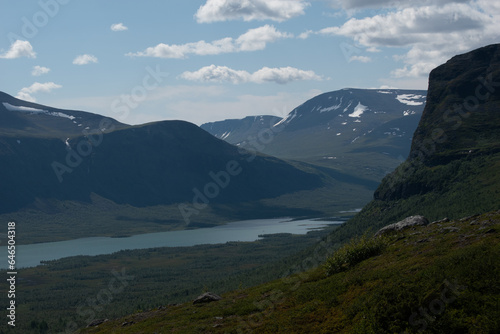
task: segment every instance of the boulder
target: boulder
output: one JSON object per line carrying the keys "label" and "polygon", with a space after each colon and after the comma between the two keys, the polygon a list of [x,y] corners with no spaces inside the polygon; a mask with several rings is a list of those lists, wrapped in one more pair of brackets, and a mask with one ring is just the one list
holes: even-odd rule
{"label": "boulder", "polygon": [[406,228],[417,226],[425,226],[429,224],[429,223],[428,219],[423,216],[417,215],[416,216],[412,216],[408,217],[403,220],[393,224],[388,225],[380,229],[375,235],[375,236],[379,236],[383,234],[395,231],[399,231]]}
{"label": "boulder", "polygon": [[89,327],[95,327],[105,322],[110,321],[107,319],[98,319],[91,322],[91,323],[87,325],[87,329]]}
{"label": "boulder", "polygon": [[223,298],[211,292],[207,292],[197,297],[193,302],[193,304],[208,303],[215,301],[218,301],[222,299]]}

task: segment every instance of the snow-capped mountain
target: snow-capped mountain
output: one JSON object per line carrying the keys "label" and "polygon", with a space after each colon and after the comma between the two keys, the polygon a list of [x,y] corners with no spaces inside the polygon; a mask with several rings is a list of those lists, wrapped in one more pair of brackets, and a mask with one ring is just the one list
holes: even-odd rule
{"label": "snow-capped mountain", "polygon": [[[322,94],[311,99],[294,109],[284,118],[272,125],[265,127],[250,124],[253,118],[245,118],[245,131],[240,133],[235,125],[239,121],[233,120],[206,124],[201,127],[222,139],[223,139],[240,146],[282,158],[299,160],[332,167],[366,177],[378,180],[390,170],[397,166],[408,154],[413,133],[417,126],[425,105],[426,91],[418,90],[371,89],[345,89]],[[261,124],[260,118],[256,117],[253,122]]]}
{"label": "snow-capped mountain", "polygon": [[285,125],[285,131],[295,131],[307,128],[316,127],[325,127],[330,130],[338,129],[341,133],[348,129],[360,128],[360,123],[384,122],[389,118],[398,118],[422,112],[425,103],[426,91],[404,90],[378,90],[356,89],[344,89],[342,90],[326,93],[313,98],[291,111],[287,117],[278,125]]}

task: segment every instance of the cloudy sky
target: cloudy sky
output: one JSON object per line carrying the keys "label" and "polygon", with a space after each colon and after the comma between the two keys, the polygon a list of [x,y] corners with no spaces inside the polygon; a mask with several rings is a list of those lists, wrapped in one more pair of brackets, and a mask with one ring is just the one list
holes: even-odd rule
{"label": "cloudy sky", "polygon": [[283,116],[306,100],[321,93],[348,87],[367,88],[391,87],[395,88],[426,89],[429,71],[454,55],[500,41],[500,2],[496,0],[308,0],[145,0],[46,0],[34,1],[0,0],[0,90],[23,99],[60,108],[85,110],[106,115],[130,124],[172,119],[186,120],[199,124],[210,121],[262,114]]}

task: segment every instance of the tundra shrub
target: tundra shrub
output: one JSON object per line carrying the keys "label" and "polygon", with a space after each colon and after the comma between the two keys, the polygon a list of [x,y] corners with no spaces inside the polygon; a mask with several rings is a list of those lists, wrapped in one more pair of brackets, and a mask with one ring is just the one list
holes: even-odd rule
{"label": "tundra shrub", "polygon": [[386,246],[386,242],[385,238],[379,237],[374,237],[370,238],[365,235],[359,238],[354,238],[338,250],[329,258],[327,260],[325,264],[326,274],[329,276],[349,269],[358,263],[373,256],[380,254]]}

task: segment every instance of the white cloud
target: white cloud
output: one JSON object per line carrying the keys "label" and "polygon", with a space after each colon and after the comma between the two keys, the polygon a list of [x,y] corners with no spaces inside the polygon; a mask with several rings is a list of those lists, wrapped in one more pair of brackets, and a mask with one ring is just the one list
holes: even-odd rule
{"label": "white cloud", "polygon": [[80,55],[76,57],[73,61],[73,64],[78,65],[85,65],[91,63],[97,63],[98,61],[98,60],[95,56],[87,54],[83,54],[85,55]]}
{"label": "white cloud", "polygon": [[234,84],[237,84],[250,81],[251,75],[248,71],[235,70],[225,66],[210,65],[193,72],[186,71],[180,75],[181,78],[192,81],[211,82],[230,82]]}
{"label": "white cloud", "polygon": [[279,39],[293,37],[293,35],[287,33],[283,33],[277,30],[274,26],[265,25],[261,27],[249,30],[245,33],[239,36],[236,40],[230,37],[228,37],[210,42],[201,41],[177,45],[176,44],[170,45],[162,43],[139,52],[126,54],[127,56],[167,58],[186,58],[189,54],[200,55],[216,55],[225,53],[229,53],[245,51],[255,51],[264,49],[268,43],[272,43]]}
{"label": "white cloud", "polygon": [[465,3],[471,0],[333,0],[332,3],[335,7],[340,7],[347,10],[355,9],[374,8],[402,8],[410,6],[424,6],[437,5],[442,6],[451,3]]}
{"label": "white cloud", "polygon": [[475,2],[476,6],[482,10],[482,11],[491,15],[496,15],[496,16],[500,15],[500,2],[491,0],[476,0]]}
{"label": "white cloud", "polygon": [[350,56],[349,62],[356,61],[362,62],[363,63],[367,63],[372,61],[373,60],[369,57],[363,56],[352,56],[351,58]]}
{"label": "white cloud", "polygon": [[36,65],[35,67],[34,65],[32,72],[30,73],[34,76],[40,76],[49,72],[50,72],[50,68],[40,66]]}
{"label": "white cloud", "polygon": [[476,29],[480,29],[484,26],[486,15],[478,12],[471,11],[471,7],[464,5],[451,5],[443,7],[431,7],[409,8],[383,15],[378,15],[361,19],[352,18],[340,27],[334,27],[323,29],[320,33],[340,35],[350,37],[364,46],[392,46],[396,47],[410,45],[418,42],[425,43],[433,42],[432,36],[443,36],[445,39],[450,33],[459,32],[463,32]]}
{"label": "white cloud", "polygon": [[127,28],[123,23],[118,23],[116,24],[112,24],[110,28],[111,30],[116,32],[120,31],[124,31],[128,30],[128,26]]}
{"label": "white cloud", "polygon": [[8,51],[7,51],[2,54],[0,54],[0,58],[7,59],[13,59],[22,57],[35,58],[36,58],[36,54],[34,51],[32,46],[29,41],[16,40],[14,43],[12,43]]}
{"label": "white cloud", "polygon": [[54,83],[55,82],[50,82],[42,83],[36,82],[31,85],[32,86],[22,88],[18,93],[16,96],[17,98],[28,101],[35,102],[36,100],[32,95],[40,92],[49,93],[53,90],[55,89],[62,88],[62,86]]}
{"label": "white cloud", "polygon": [[[404,54],[394,59],[405,62],[403,67],[392,71],[392,75],[397,78],[408,77],[425,77],[434,68],[456,54],[466,52],[481,46],[498,42],[498,15],[500,8],[495,13],[495,8],[487,7],[481,8],[481,1],[465,4],[460,1],[439,1],[443,6],[429,6],[398,8],[387,13],[361,19],[352,18],[341,26],[322,29],[319,33],[326,35],[338,35],[352,38],[355,42],[371,51],[384,47],[410,49]],[[413,2],[406,1],[398,2],[400,4],[425,5],[428,1],[421,0]],[[368,1],[355,1],[350,4],[359,6],[369,3]],[[390,1],[377,1],[385,4],[394,3]],[[489,8],[493,12],[487,12],[484,8]]]}
{"label": "white cloud", "polygon": [[302,33],[297,36],[300,39],[305,39],[309,38],[310,35],[315,33],[311,30],[308,30]]}
{"label": "white cloud", "polygon": [[194,72],[189,72],[187,71],[181,74],[181,78],[192,81],[209,82],[229,82],[235,84],[245,83],[249,82],[256,83],[274,82],[280,84],[285,84],[293,81],[308,80],[323,80],[320,76],[316,75],[313,71],[306,71],[291,67],[273,68],[265,67],[253,73],[241,70],[235,70],[225,66],[210,65],[202,68]]}
{"label": "white cloud", "polygon": [[252,81],[257,83],[264,82],[274,82],[280,84],[285,84],[293,81],[310,80],[321,80],[323,79],[312,71],[306,71],[291,67],[271,68],[265,67],[252,74]]}
{"label": "white cloud", "polygon": [[252,51],[261,50],[265,48],[267,43],[271,43],[283,38],[289,38],[293,37],[293,35],[286,33],[279,32],[274,26],[266,25],[258,28],[251,29],[244,34],[238,37],[236,41],[237,49],[239,51]]}
{"label": "white cloud", "polygon": [[261,20],[272,20],[280,22],[304,14],[304,9],[310,4],[302,0],[207,0],[205,4],[200,7],[195,15],[198,23],[208,23],[220,21],[243,19],[244,21]]}

